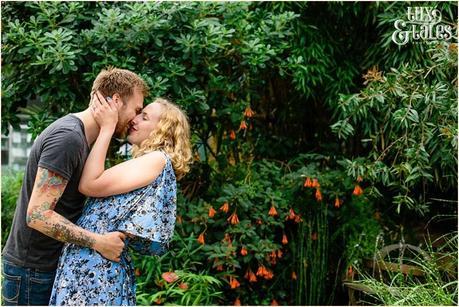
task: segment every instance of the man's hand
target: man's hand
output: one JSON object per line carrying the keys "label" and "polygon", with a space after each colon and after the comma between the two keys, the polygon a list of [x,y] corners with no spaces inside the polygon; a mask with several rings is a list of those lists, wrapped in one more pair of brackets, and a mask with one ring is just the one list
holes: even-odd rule
{"label": "man's hand", "polygon": [[111,99],[110,97],[108,102],[99,91],[92,94],[91,104],[91,111],[93,115],[95,120],[101,129],[114,130],[118,121],[118,111],[120,107],[121,103],[116,99]]}
{"label": "man's hand", "polygon": [[100,253],[104,257],[111,261],[120,262],[120,257],[125,245],[124,242],[126,235],[120,232],[111,232],[99,236],[94,245],[94,249]]}

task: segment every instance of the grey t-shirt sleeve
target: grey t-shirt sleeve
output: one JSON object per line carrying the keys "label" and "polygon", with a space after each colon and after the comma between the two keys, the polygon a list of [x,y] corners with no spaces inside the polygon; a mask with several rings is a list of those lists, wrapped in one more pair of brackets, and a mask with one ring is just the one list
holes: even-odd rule
{"label": "grey t-shirt sleeve", "polygon": [[67,129],[58,129],[49,135],[43,143],[43,147],[38,164],[39,167],[45,168],[60,175],[67,180],[70,180],[79,162],[79,152],[82,150],[83,146],[81,137],[74,131]]}

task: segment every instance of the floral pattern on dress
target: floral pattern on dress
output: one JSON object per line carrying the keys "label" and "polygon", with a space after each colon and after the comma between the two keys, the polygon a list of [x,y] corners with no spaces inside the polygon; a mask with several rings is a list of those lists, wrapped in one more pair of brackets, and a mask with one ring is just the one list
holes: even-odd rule
{"label": "floral pattern on dress", "polygon": [[123,252],[119,263],[108,260],[94,250],[73,244],[65,244],[60,257],[50,300],[50,305],[135,305],[135,278],[133,266],[127,248],[129,247],[142,254],[149,255],[161,255],[167,250],[174,231],[176,216],[176,179],[170,159],[167,154],[161,151],[165,156],[166,164],[162,172],[153,182],[146,186],[127,193],[101,198],[89,198],[76,225],[96,233],[105,233],[115,231],[127,232],[135,236],[126,240],[126,247]]}

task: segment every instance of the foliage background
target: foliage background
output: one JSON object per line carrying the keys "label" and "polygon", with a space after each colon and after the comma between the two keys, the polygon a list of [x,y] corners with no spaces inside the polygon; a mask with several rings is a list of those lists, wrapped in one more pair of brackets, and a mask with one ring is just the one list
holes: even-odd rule
{"label": "foliage background", "polygon": [[[160,259],[144,257],[135,260],[138,268],[139,304],[177,302],[232,304],[239,301],[244,304],[344,304],[347,295],[339,283],[352,268],[371,256],[378,240],[422,242],[423,228],[432,217],[441,214],[457,215],[457,4],[453,2],[430,3],[443,13],[443,22],[453,25],[455,36],[450,42],[414,43],[399,47],[390,42],[394,20],[406,18],[406,3],[296,2],[129,2],[11,2],[2,4],[2,133],[8,133],[8,124],[18,125],[20,113],[28,114],[30,131],[35,136],[59,116],[86,108],[92,81],[102,68],[112,65],[132,70],[143,76],[153,90],[149,101],[158,96],[169,97],[185,109],[192,124],[195,159],[191,173],[179,183],[180,189],[177,227],[172,250]],[[4,187],[2,182],[2,242],[14,207],[15,188]],[[184,271],[173,286],[161,281],[163,271]],[[455,228],[456,222],[439,223],[430,231],[444,233]],[[262,266],[273,274],[259,274],[252,283],[244,277],[249,272],[257,273]],[[319,179],[320,188],[304,187],[306,177]],[[202,292],[209,284],[223,291],[218,296]],[[363,188],[363,195],[353,195],[356,184]],[[237,214],[240,223],[230,224],[232,214]],[[226,201],[230,207],[228,213],[219,209]],[[277,210],[277,216],[267,214],[272,206]],[[202,233],[206,244],[199,244],[197,238]],[[214,217],[209,216],[210,206],[217,211]],[[197,285],[185,290],[182,283]],[[288,219],[292,209],[297,219]],[[112,153],[111,162],[121,160]],[[245,112],[249,106],[254,116]],[[241,256],[242,247],[249,253]],[[289,243],[282,243],[285,234]]]}

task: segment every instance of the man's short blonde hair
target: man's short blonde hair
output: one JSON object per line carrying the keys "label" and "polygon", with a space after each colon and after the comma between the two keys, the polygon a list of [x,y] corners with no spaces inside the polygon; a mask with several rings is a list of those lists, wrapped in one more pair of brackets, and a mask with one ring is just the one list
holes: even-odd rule
{"label": "man's short blonde hair", "polygon": [[144,97],[147,97],[149,93],[149,89],[147,85],[143,79],[133,72],[125,69],[121,69],[114,67],[108,67],[100,72],[93,83],[92,92],[100,91],[102,95],[107,96],[112,96],[116,93],[118,93],[123,101],[123,104],[128,99],[134,94],[134,90],[138,90],[142,93]]}

